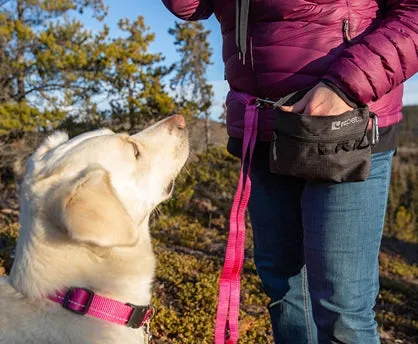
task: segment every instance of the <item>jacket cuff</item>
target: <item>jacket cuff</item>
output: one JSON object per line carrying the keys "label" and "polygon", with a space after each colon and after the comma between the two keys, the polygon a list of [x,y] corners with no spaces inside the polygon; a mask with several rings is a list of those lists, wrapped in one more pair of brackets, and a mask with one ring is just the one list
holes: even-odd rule
{"label": "jacket cuff", "polygon": [[360,102],[355,100],[340,89],[336,84],[331,81],[327,79],[321,79],[321,81],[334,91],[338,96],[344,100],[347,104],[353,108],[357,108],[365,105]]}

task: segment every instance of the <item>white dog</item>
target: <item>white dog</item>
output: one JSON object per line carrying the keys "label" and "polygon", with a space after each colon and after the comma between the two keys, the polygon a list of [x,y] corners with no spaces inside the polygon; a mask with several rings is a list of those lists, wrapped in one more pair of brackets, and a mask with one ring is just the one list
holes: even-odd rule
{"label": "white dog", "polygon": [[15,259],[10,276],[0,280],[0,344],[57,344],[66,343],[81,344],[86,343],[138,344],[147,343],[148,335],[146,329],[151,311],[149,307],[155,264],[148,227],[149,216],[155,207],[171,195],[174,180],[186,161],[189,148],[187,135],[183,116],[175,115],[135,135],[117,134],[105,129],[87,133],[69,140],[66,134],[57,133],[48,138],[36,151],[27,163],[27,170],[21,189],[20,230]]}

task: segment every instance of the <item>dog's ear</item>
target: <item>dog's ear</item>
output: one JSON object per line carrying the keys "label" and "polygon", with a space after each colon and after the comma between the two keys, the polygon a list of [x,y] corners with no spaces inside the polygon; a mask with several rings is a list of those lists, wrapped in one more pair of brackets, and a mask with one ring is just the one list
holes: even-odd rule
{"label": "dog's ear", "polygon": [[109,173],[99,166],[88,169],[82,176],[78,177],[68,191],[61,193],[59,199],[60,207],[60,223],[67,230],[70,237],[75,240],[96,245],[103,247],[124,246],[130,246],[135,244],[138,239],[138,232],[132,219],[117,196],[111,184]]}
{"label": "dog's ear", "polygon": [[36,150],[33,155],[33,158],[36,159],[40,158],[43,155],[50,150],[56,147],[69,140],[68,134],[59,130],[51,135],[46,138],[42,143]]}

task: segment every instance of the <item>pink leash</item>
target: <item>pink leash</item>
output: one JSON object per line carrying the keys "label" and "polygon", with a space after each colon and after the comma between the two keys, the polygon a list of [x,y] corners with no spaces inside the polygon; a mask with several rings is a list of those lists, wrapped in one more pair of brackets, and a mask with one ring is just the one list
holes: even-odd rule
{"label": "pink leash", "polygon": [[[240,175],[237,189],[230,214],[230,229],[226,251],[224,264],[219,283],[219,292],[215,331],[215,344],[234,344],[238,342],[239,332],[240,286],[240,277],[244,261],[245,235],[245,213],[250,196],[251,190],[250,170],[254,148],[257,136],[258,112],[257,98],[247,94],[231,90],[231,94],[242,103],[246,106],[245,113],[245,124],[242,151],[242,155]],[[244,171],[244,163],[247,156],[248,152],[248,167]],[[226,329],[229,328],[229,339],[226,338]]]}

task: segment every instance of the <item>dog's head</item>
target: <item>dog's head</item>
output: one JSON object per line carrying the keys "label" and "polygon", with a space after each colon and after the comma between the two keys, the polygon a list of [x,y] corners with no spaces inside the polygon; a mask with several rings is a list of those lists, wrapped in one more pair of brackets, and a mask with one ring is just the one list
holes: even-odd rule
{"label": "dog's head", "polygon": [[[155,268],[155,262],[148,230],[148,218],[155,207],[170,196],[175,178],[187,160],[188,152],[188,139],[183,116],[176,115],[161,121],[136,135],[117,134],[105,129],[86,133],[69,140],[67,134],[57,133],[49,137],[34,153],[27,162],[25,176],[21,185],[20,214],[21,230],[17,245],[15,259],[10,276],[10,281],[16,290],[31,299],[45,298],[55,292],[64,290],[70,287],[82,287],[123,302],[129,302],[140,305],[148,305],[151,297],[150,290]],[[36,312],[42,318],[41,302],[36,301]],[[69,318],[61,318],[61,323]]]}
{"label": "dog's head", "polygon": [[39,212],[43,221],[50,222],[59,229],[59,234],[66,234],[73,240],[103,247],[124,246],[133,245],[139,239],[141,225],[157,205],[170,196],[175,178],[186,161],[188,154],[188,141],[183,117],[177,115],[161,121],[136,135],[116,134],[106,129],[86,133],[69,140],[65,134],[57,133],[48,138],[37,150],[27,162],[27,172],[21,189],[23,211]]}

